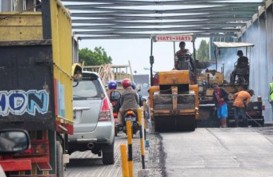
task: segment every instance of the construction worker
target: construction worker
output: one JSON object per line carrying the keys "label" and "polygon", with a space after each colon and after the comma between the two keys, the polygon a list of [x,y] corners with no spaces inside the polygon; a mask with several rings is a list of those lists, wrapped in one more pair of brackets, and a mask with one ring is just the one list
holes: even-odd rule
{"label": "construction worker", "polygon": [[213,96],[214,100],[217,110],[217,117],[219,118],[220,122],[220,128],[226,128],[227,126],[227,122],[226,120],[228,116],[228,109],[227,104],[228,98],[228,94],[224,89],[219,87],[217,83],[213,84],[214,89]]}
{"label": "construction worker", "polygon": [[189,70],[191,69],[191,65],[190,67],[192,60],[191,62],[191,58],[189,54],[189,50],[185,48],[186,45],[184,41],[181,41],[179,44],[180,50],[176,52],[175,57],[175,69],[180,70]]}
{"label": "construction worker", "polygon": [[270,83],[269,84],[269,101],[271,105],[272,111],[272,115],[273,117],[273,79],[272,77],[272,82]]}
{"label": "construction worker", "polygon": [[231,74],[230,78],[230,82],[234,84],[235,82],[236,75],[238,75],[239,69],[246,69],[244,70],[245,74],[244,72],[244,77],[243,77],[246,83],[248,83],[249,78],[248,77],[248,59],[245,55],[244,57],[243,54],[242,50],[238,50],[237,52],[237,56],[239,57],[237,60],[237,64],[235,68]]}
{"label": "construction worker", "polygon": [[180,50],[176,52],[175,57],[175,62],[174,66],[176,70],[189,70],[190,72],[190,76],[191,84],[196,84],[195,64],[190,54],[188,49],[185,48],[186,45],[184,41],[181,41],[179,44]]}
{"label": "construction worker", "polygon": [[125,78],[122,82],[122,86],[124,89],[121,96],[121,103],[120,114],[119,118],[122,123],[124,121],[121,121],[123,116],[125,112],[126,111],[130,109],[135,110],[139,108],[139,99],[138,95],[134,89],[132,88],[131,84],[131,80],[127,78]]}
{"label": "construction worker", "polygon": [[253,90],[250,90],[246,91],[240,91],[234,94],[234,103],[233,101],[234,110],[235,126],[238,127],[238,120],[241,115],[243,122],[243,126],[246,127],[248,126],[248,120],[246,114],[246,109],[250,101],[252,96],[254,95],[254,91]]}

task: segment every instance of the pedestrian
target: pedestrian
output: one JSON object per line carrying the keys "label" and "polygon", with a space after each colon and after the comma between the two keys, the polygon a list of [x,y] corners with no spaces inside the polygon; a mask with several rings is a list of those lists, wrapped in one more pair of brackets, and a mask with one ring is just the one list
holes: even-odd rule
{"label": "pedestrian", "polygon": [[271,83],[269,83],[269,101],[271,105],[272,111],[272,119],[273,117],[273,77]]}
{"label": "pedestrian", "polygon": [[217,116],[220,122],[220,128],[224,128],[227,127],[228,108],[227,106],[228,98],[228,93],[216,83],[213,85],[214,89],[213,96],[216,107],[217,112]]}
{"label": "pedestrian", "polygon": [[234,94],[234,103],[233,101],[234,110],[235,126],[237,127],[239,126],[239,122],[238,121],[239,117],[241,117],[243,122],[243,127],[247,127],[248,125],[248,120],[246,114],[246,110],[248,105],[250,101],[252,96],[254,95],[254,91],[252,90],[249,90],[245,91],[240,91]]}

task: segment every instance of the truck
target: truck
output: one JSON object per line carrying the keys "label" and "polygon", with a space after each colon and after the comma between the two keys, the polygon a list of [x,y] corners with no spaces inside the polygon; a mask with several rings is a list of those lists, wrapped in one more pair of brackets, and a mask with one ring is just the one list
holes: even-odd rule
{"label": "truck", "polygon": [[[154,125],[154,129],[156,132],[175,131],[194,131],[196,127],[196,121],[199,117],[199,113],[198,106],[199,102],[198,93],[198,86],[193,76],[194,76],[191,70],[178,70],[174,69],[169,71],[161,71],[157,72],[157,78],[158,80],[156,85],[152,82],[154,81],[153,74],[152,66],[154,62],[153,54],[151,48],[151,55],[150,59],[151,69],[151,86],[149,90],[149,103],[151,119]],[[165,41],[165,39],[171,39],[171,41],[192,41],[193,39],[191,35],[176,35],[168,34],[166,35],[155,35],[152,39],[152,43],[155,41]],[[187,55],[186,57],[192,57]]]}
{"label": "truck", "polygon": [[[21,151],[17,151],[13,153],[6,153],[0,149],[0,164],[7,176],[19,176],[28,177],[32,176],[55,177],[63,177],[65,164],[69,162],[69,157],[67,150],[68,135],[73,133],[73,121],[72,90],[73,80],[79,77],[72,77],[75,75],[80,75],[79,70],[72,71],[72,32],[70,15],[59,0],[42,0],[40,3],[36,4],[34,10],[15,12],[0,12],[0,51],[1,55],[0,66],[0,129],[1,133],[9,135],[11,133],[4,133],[11,131],[18,132],[13,136],[25,135],[29,134],[29,146],[25,146]],[[0,144],[5,144],[1,140]]]}

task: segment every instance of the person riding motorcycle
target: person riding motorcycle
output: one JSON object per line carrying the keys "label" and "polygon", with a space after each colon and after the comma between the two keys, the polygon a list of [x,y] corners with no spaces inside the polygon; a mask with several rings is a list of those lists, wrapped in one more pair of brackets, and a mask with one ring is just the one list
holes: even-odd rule
{"label": "person riding motorcycle", "polygon": [[110,101],[113,105],[113,112],[114,112],[118,113],[121,105],[120,100],[121,102],[121,93],[115,89],[117,89],[117,82],[115,81],[110,81],[108,84],[109,93],[109,97]]}
{"label": "person riding motorcycle", "polygon": [[122,123],[123,116],[126,111],[130,110],[130,109],[134,111],[138,109],[139,107],[139,99],[138,95],[134,89],[132,88],[131,84],[131,80],[127,78],[125,78],[122,82],[121,84],[124,89],[123,93],[121,95],[121,107],[119,113],[120,111],[119,119]]}
{"label": "person riding motorcycle", "polygon": [[136,84],[137,83],[133,82],[132,81],[131,86],[133,89],[134,90],[137,92],[139,100],[139,105],[140,107],[143,106],[142,99],[142,95],[138,93],[138,90],[136,90]]}

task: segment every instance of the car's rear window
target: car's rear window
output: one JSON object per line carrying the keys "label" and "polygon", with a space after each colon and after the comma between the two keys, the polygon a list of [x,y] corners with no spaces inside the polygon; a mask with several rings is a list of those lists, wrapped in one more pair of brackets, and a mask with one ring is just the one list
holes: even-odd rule
{"label": "car's rear window", "polygon": [[76,99],[92,98],[101,97],[102,93],[102,89],[98,80],[82,80],[77,83],[79,84],[75,84],[77,85],[73,87],[73,98]]}

